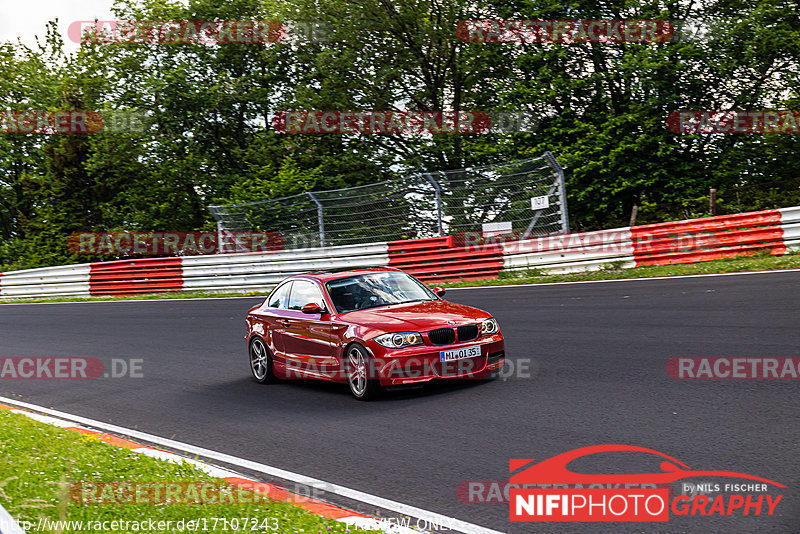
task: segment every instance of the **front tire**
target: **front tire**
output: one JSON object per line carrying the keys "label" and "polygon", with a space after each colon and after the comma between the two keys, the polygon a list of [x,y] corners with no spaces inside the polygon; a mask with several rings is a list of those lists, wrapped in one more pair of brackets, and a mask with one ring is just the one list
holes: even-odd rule
{"label": "front tire", "polygon": [[263,340],[255,336],[251,341],[249,345],[250,367],[253,375],[257,382],[264,384],[276,382],[276,378],[273,372],[273,364],[271,356]]}
{"label": "front tire", "polygon": [[374,399],[380,392],[380,384],[378,379],[374,377],[376,371],[373,360],[369,355],[364,347],[358,344],[353,344],[348,347],[345,355],[345,367],[347,374],[347,381],[351,392],[356,399],[364,401]]}

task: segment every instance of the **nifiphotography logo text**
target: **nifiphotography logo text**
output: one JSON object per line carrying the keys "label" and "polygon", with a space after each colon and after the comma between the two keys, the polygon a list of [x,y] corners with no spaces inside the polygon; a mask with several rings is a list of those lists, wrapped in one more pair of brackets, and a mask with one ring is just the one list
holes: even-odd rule
{"label": "nifiphotography logo text", "polygon": [[[663,453],[642,447],[616,444],[607,444],[576,449],[539,462],[526,459],[510,459],[510,521],[520,522],[665,522],[670,520],[670,512],[676,516],[772,516],[784,496],[767,493],[772,488],[786,488],[782,484],[757,476],[730,471],[696,470]],[[592,455],[636,452],[660,457],[660,472],[628,474],[589,474],[574,472],[567,467],[574,460]],[[695,483],[682,481],[693,477],[724,478],[731,482],[709,482]],[[668,485],[680,481],[683,494],[672,496]],[[641,486],[633,489],[625,484]]]}

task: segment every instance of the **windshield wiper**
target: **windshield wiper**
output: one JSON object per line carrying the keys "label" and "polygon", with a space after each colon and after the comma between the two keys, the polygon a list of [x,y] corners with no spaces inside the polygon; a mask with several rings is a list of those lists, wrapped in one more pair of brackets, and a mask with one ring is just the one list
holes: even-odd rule
{"label": "windshield wiper", "polygon": [[422,298],[418,299],[414,299],[406,301],[395,303],[391,305],[399,305],[417,302],[419,302],[430,301],[434,299],[425,298]]}
{"label": "windshield wiper", "polygon": [[431,301],[435,299],[413,299],[407,301],[399,302],[384,304],[377,304],[368,306],[348,311],[360,311],[364,310],[377,308],[382,307],[388,307],[407,304],[410,303],[425,301]]}

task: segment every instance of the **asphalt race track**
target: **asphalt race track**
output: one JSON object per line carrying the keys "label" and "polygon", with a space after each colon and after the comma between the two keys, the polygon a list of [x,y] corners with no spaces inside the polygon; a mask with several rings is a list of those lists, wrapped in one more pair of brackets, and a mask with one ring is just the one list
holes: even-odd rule
{"label": "asphalt race track", "polygon": [[[681,356],[775,357],[800,356],[800,271],[766,274],[581,284],[452,290],[446,298],[488,310],[498,319],[506,339],[508,357],[517,365],[530,362],[531,373],[493,381],[393,392],[373,404],[355,401],[345,386],[311,383],[256,384],[250,375],[244,340],[244,313],[260,299],[0,305],[0,357],[91,356],[108,362],[113,358],[143,358],[143,378],[85,380],[0,380],[1,395],[232,454],[388,498],[505,532],[800,532],[800,401],[798,380],[673,380],[666,375],[666,360]],[[669,523],[510,524],[507,504],[463,503],[455,494],[461,481],[507,481],[509,458],[545,459],[579,447],[607,443],[638,445],[666,453],[696,469],[735,471],[772,479],[788,486],[774,517],[672,517]],[[603,467],[614,473],[632,473],[629,461],[616,457]]]}

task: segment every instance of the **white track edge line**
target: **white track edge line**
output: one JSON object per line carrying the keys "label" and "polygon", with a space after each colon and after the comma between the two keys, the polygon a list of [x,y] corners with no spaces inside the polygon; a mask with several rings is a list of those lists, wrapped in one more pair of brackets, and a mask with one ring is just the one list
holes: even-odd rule
{"label": "white track edge line", "polygon": [[201,447],[106,423],[21,401],[0,396],[0,403],[18,406],[104,430],[127,436],[184,452],[201,456],[305,485],[321,489],[327,492],[367,504],[376,506],[435,524],[447,526],[451,530],[468,534],[505,534],[501,532],[429,511],[349,488],[285,470]]}

